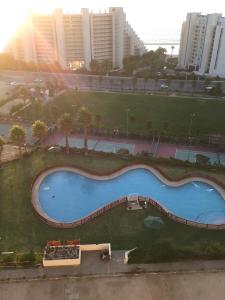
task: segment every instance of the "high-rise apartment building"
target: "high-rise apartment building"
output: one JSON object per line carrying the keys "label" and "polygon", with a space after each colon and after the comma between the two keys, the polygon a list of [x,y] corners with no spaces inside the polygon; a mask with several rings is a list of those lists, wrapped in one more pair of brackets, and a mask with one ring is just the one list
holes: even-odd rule
{"label": "high-rise apartment building", "polygon": [[56,9],[53,14],[45,15],[38,15],[30,14],[27,22],[22,26],[13,39],[6,48],[6,52],[11,52],[15,58],[23,60],[27,62],[32,61],[38,64],[43,63],[47,63],[51,64],[57,61],[63,69],[71,68],[75,69],[83,67],[89,69],[91,60],[95,60],[99,62],[107,61],[111,63],[114,68],[122,68],[123,64],[123,58],[130,55],[143,54],[146,50],[143,43],[128,23],[123,8],[117,7],[112,7],[108,12],[90,13],[88,9],[81,9],[81,14],[64,14],[62,9]]}
{"label": "high-rise apartment building", "polygon": [[182,27],[180,42],[180,46],[178,62],[178,68],[190,70],[195,71],[199,74],[207,74],[211,76],[216,76],[225,77],[225,18],[220,14],[215,14],[201,15],[201,13],[188,13],[186,20],[183,24]]}

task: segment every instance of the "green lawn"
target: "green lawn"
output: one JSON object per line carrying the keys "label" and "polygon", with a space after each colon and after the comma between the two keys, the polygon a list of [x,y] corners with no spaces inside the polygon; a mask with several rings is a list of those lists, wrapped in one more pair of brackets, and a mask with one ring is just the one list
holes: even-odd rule
{"label": "green lawn", "polygon": [[[40,151],[26,157],[21,160],[2,165],[0,172],[0,234],[1,238],[0,245],[0,251],[13,251],[22,252],[31,249],[39,251],[43,250],[46,240],[59,239],[63,240],[80,238],[82,243],[88,243],[111,242],[113,249],[129,249],[138,246],[138,250],[132,260],[142,262],[182,258],[205,257],[224,257],[225,253],[225,230],[217,231],[204,230],[183,225],[170,220],[162,216],[165,224],[160,230],[146,229],[143,222],[144,218],[150,215],[156,216],[160,216],[158,210],[153,207],[149,207],[145,210],[132,212],[126,210],[124,206],[117,207],[92,221],[79,227],[72,229],[55,229],[50,227],[42,222],[33,211],[31,204],[31,186],[34,176],[39,172],[47,167],[59,164],[73,164],[101,174],[117,169],[119,167],[124,166],[129,162],[113,156],[104,157],[92,154],[87,157],[77,154],[66,156],[62,154],[45,153]],[[168,174],[176,177],[193,171],[195,169],[187,168],[175,168],[164,165],[160,167]],[[215,176],[225,183],[225,173],[218,173]],[[160,249],[164,249],[167,252],[163,254],[158,258],[153,255],[160,253]],[[168,253],[173,256],[168,258]],[[208,174],[205,170],[201,172]]]}
{"label": "green lawn", "polygon": [[[92,111],[94,115],[99,114],[102,118],[101,125],[107,128],[118,128],[125,133],[126,126],[126,109],[130,109],[129,114],[135,117],[135,121],[129,125],[131,132],[135,132],[141,134],[149,134],[146,124],[148,121],[152,121],[152,130],[163,131],[164,122],[168,122],[168,131],[171,135],[178,136],[187,136],[188,134],[190,119],[190,114],[195,113],[196,116],[193,121],[192,130],[192,135],[201,135],[215,133],[219,133],[224,134],[225,120],[225,101],[190,98],[185,98],[161,96],[123,94],[115,93],[91,92],[70,92],[58,97],[54,102],[44,107],[42,110],[30,107],[29,112],[23,112],[24,116],[34,120],[44,116],[44,119],[50,120],[52,115],[51,105],[57,105],[59,113],[68,112],[76,112],[76,105],[85,105]],[[53,118],[56,114],[53,109]]]}

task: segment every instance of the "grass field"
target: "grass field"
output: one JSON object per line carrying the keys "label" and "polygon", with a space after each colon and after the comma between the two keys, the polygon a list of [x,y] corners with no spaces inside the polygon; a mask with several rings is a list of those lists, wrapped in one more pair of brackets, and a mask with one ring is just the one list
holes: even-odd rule
{"label": "grass field", "polygon": [[45,106],[41,112],[34,108],[30,108],[30,112],[25,112],[25,116],[34,120],[43,116],[47,120],[51,120],[51,105],[57,105],[59,114],[64,112],[75,113],[77,106],[81,105],[85,105],[92,111],[94,115],[98,114],[102,116],[101,125],[107,128],[118,128],[125,133],[126,127],[126,110],[129,109],[129,115],[135,116],[135,121],[129,125],[130,132],[142,134],[148,134],[149,130],[146,125],[148,121],[152,122],[152,126],[151,130],[161,132],[165,129],[165,121],[168,125],[167,132],[174,136],[188,136],[190,121],[190,115],[194,113],[196,115],[193,121],[191,135],[202,135],[214,133],[219,133],[224,134],[225,118],[225,101],[217,100],[211,100],[191,98],[143,95],[122,94],[116,93],[90,92],[69,92],[59,97],[52,103]]}
{"label": "grass field", "polygon": [[[137,246],[140,251],[137,251],[132,260],[142,262],[168,259],[167,254],[174,250],[172,259],[199,257],[225,257],[225,242],[224,238],[225,230],[217,231],[204,230],[183,225],[170,220],[161,215],[165,224],[160,230],[148,229],[143,225],[144,218],[150,215],[157,216],[161,216],[157,209],[151,206],[144,210],[140,211],[127,211],[124,206],[117,207],[88,223],[76,228],[70,229],[54,229],[43,223],[34,212],[31,205],[31,184],[36,174],[47,167],[59,164],[72,164],[100,174],[117,169],[119,167],[124,166],[129,162],[112,156],[104,157],[92,154],[87,157],[79,154],[75,154],[67,156],[60,154],[46,153],[39,151],[20,160],[3,165],[0,170],[0,178],[1,182],[0,191],[1,198],[0,205],[0,251],[13,251],[22,252],[31,249],[38,251],[42,251],[47,240],[51,240],[58,239],[63,240],[80,238],[82,243],[88,243],[111,242],[113,249],[130,249]],[[177,168],[165,166],[159,166],[168,174],[175,177],[191,172],[195,171],[195,169],[187,168]],[[217,175],[213,175],[225,183],[225,173],[218,173]],[[158,258],[152,255],[160,253],[160,249],[168,249]],[[208,174],[205,170],[201,172]]]}

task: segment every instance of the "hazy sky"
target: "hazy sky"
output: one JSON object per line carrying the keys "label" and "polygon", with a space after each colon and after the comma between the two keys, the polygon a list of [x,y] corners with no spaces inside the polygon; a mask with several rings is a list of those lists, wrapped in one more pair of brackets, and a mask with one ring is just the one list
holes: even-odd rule
{"label": "hazy sky", "polygon": [[127,16],[127,19],[141,38],[146,41],[157,37],[161,38],[168,37],[168,38],[179,37],[182,22],[185,18],[187,12],[192,12],[213,13],[217,12],[222,13],[225,17],[225,0],[216,0],[212,1],[202,0],[164,0],[156,1],[140,0],[136,1],[130,0],[84,0],[80,1],[76,0],[1,0],[0,11],[0,50],[1,50],[9,36],[15,29],[18,24],[24,17],[27,10],[31,9],[35,11],[42,12],[52,11],[54,8],[61,7],[66,11],[74,11],[79,12],[81,7],[87,7],[96,11],[102,10],[112,6],[117,6],[124,7],[124,10]]}

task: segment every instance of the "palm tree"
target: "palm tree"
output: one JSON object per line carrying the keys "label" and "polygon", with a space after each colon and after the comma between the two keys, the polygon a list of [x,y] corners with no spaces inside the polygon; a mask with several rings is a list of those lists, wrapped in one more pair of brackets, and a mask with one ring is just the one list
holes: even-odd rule
{"label": "palm tree", "polygon": [[21,153],[21,147],[25,145],[26,139],[26,135],[25,131],[23,127],[19,125],[13,125],[11,129],[10,130],[9,135],[9,139],[11,143],[16,145],[20,148],[19,149]]}
{"label": "palm tree", "polygon": [[88,147],[87,143],[88,137],[88,129],[90,126],[92,122],[92,115],[90,111],[85,107],[83,106],[78,112],[78,123],[82,126],[83,130],[84,138],[84,154],[87,155],[88,153]]}
{"label": "palm tree", "polygon": [[[3,147],[5,143],[5,141],[3,137],[1,135],[0,137],[0,155],[1,155]],[[0,158],[0,160],[1,160],[1,159]]]}
{"label": "palm tree", "polygon": [[32,126],[32,136],[38,140],[39,141],[40,141],[47,137],[48,132],[48,128],[46,124],[42,121],[38,120],[34,122]]}
{"label": "palm tree", "polygon": [[65,113],[58,119],[58,123],[60,131],[65,135],[66,147],[66,152],[68,155],[69,151],[69,144],[68,137],[70,133],[71,133],[74,128],[74,123],[72,118],[70,114],[66,113]]}
{"label": "palm tree", "polygon": [[172,45],[171,48],[171,58],[173,54],[173,52],[175,47]]}
{"label": "palm tree", "polygon": [[25,106],[25,103],[29,95],[29,93],[27,89],[25,88],[27,87],[20,87],[20,88],[19,92],[22,97],[23,97],[24,104]]}

